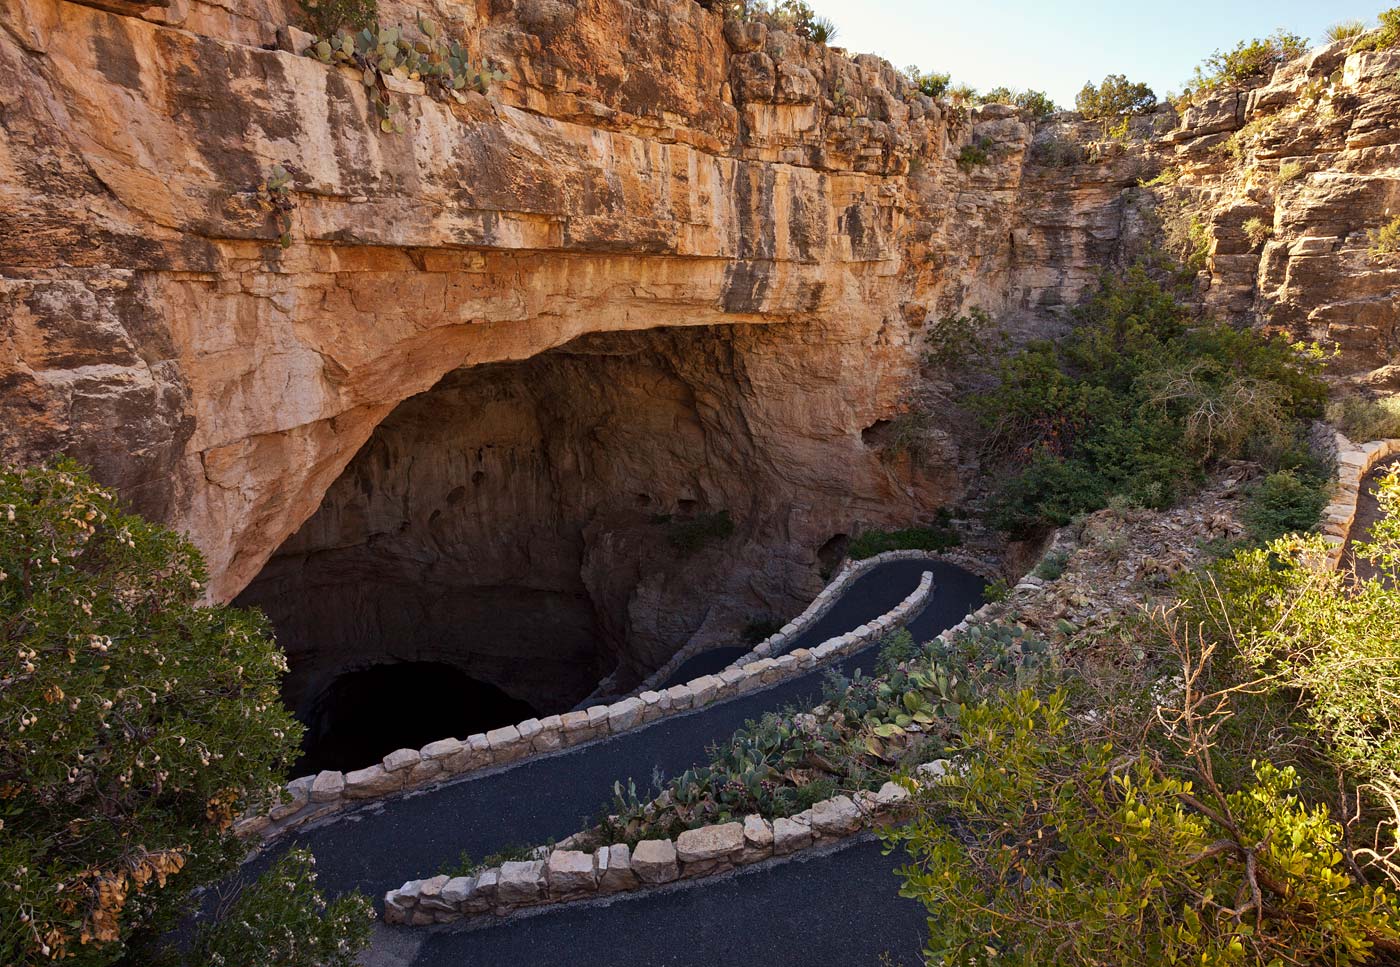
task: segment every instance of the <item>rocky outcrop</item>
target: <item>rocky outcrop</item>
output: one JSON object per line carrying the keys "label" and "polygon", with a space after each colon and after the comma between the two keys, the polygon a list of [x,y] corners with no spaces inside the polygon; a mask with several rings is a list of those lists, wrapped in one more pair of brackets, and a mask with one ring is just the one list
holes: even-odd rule
{"label": "rocky outcrop", "polygon": [[[1154,195],[1137,183],[1171,160],[1209,208],[1213,254],[1203,300],[1241,317],[1341,339],[1355,371],[1385,373],[1395,337],[1394,271],[1366,261],[1363,235],[1395,201],[1393,55],[1322,52],[1281,70],[1269,87],[1201,104],[1169,135],[1169,115],[1147,118],[1128,146],[1095,147],[1092,128],[1069,117],[1038,126],[1002,104],[966,110],[920,96],[887,64],[723,17],[692,0],[506,0],[484,5],[384,0],[386,22],[432,18],[508,80],[452,104],[394,85],[399,132],[382,132],[357,74],[301,56],[289,0],[11,0],[0,42],[0,460],[34,461],[63,451],[91,465],[139,510],[188,532],[209,558],[211,599],[233,599],[284,548],[248,599],[269,603],[367,571],[438,590],[457,577],[538,603],[558,623],[561,661],[589,634],[636,635],[639,666],[699,635],[733,629],[758,599],[793,604],[813,588],[823,546],[865,524],[905,522],[958,500],[976,471],[957,446],[956,390],[921,359],[924,322],[978,304],[1020,335],[1048,332],[1104,265],[1129,260],[1151,233]],[[721,564],[665,562],[652,515],[729,511],[737,529]],[[1326,76],[1321,108],[1246,146],[1252,167],[1212,152],[1239,125],[1294,111]],[[353,633],[393,633],[375,604],[348,615],[328,593],[322,611]],[[918,446],[891,447],[889,428],[912,406],[938,416],[913,422]],[[1243,222],[1272,214],[1275,236],[1259,251],[1243,250]],[[1305,177],[1273,186],[1265,176],[1283,159],[1300,159]],[[284,197],[261,187],[278,164],[292,175]],[[463,594],[453,617],[480,621],[486,606]],[[957,163],[971,142],[986,160]]]}

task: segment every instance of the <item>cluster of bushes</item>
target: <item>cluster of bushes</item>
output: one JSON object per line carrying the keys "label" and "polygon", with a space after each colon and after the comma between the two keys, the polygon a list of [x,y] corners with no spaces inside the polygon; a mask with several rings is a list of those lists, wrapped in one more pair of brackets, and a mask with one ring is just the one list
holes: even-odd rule
{"label": "cluster of bushes", "polygon": [[1327,419],[1353,441],[1361,442],[1400,437],[1400,395],[1376,398],[1353,394],[1337,397],[1328,404]]}
{"label": "cluster of bushes", "polygon": [[956,159],[956,163],[959,169],[965,173],[971,173],[975,168],[987,165],[992,161],[993,142],[988,138],[980,137],[962,146]]}
{"label": "cluster of bushes", "polygon": [[953,85],[950,73],[924,72],[916,65],[911,65],[904,70],[905,77],[922,93],[933,98],[949,97],[957,103],[970,105],[995,103],[1011,105],[1030,114],[1034,118],[1043,119],[1057,112],[1059,108],[1046,92],[1031,89],[1021,90],[1000,85],[983,93],[966,84]]}
{"label": "cluster of bushes", "polygon": [[946,511],[941,511],[938,519],[930,525],[905,528],[892,531],[873,529],[862,532],[851,540],[847,550],[847,556],[853,560],[861,560],[893,550],[910,550],[943,551],[959,545],[960,539],[956,531],[949,525]]}
{"label": "cluster of bushes", "polygon": [[[278,685],[287,665],[259,614],[197,603],[206,579],[203,561],[188,540],[122,511],[114,497],[69,462],[49,467],[0,473],[0,758],[0,962],[19,965],[59,960],[106,965],[126,955],[141,963],[173,963],[179,954],[159,950],[161,935],[193,910],[195,891],[229,877],[247,850],[231,832],[241,812],[274,796],[297,751],[301,729],[281,704]],[[248,923],[217,921],[197,939],[190,963],[250,963],[246,950],[283,950],[275,933],[295,923],[300,954],[276,961],[285,965],[348,964],[364,943],[369,903],[357,897],[327,905],[315,891],[308,857],[290,854],[233,905],[231,917],[259,911]],[[320,953],[343,944],[347,959],[327,960]]]}
{"label": "cluster of bushes", "polygon": [[1306,38],[1281,29],[1267,37],[1241,41],[1231,50],[1215,52],[1196,68],[1182,95],[1186,99],[1228,88],[1257,86],[1270,78],[1275,67],[1300,56],[1307,51]]}
{"label": "cluster of bushes", "polygon": [[838,31],[833,22],[827,18],[818,16],[804,0],[735,0],[724,5],[725,15],[730,18],[750,22],[760,22],[817,43],[828,44],[835,40]]}
{"label": "cluster of bushes", "polygon": [[1400,254],[1400,216],[1397,216],[1381,228],[1372,230],[1368,234],[1369,245],[1368,251],[1375,258],[1381,259],[1390,257]]}
{"label": "cluster of bushes", "polygon": [[1111,121],[1129,115],[1149,112],[1157,106],[1157,96],[1149,86],[1143,83],[1129,81],[1125,74],[1107,75],[1098,86],[1088,81],[1076,96],[1075,109],[1088,120]]}
{"label": "cluster of bushes", "polygon": [[1400,7],[1393,7],[1379,13],[1379,27],[1373,32],[1362,35],[1352,49],[1354,51],[1386,50],[1400,45]]}
{"label": "cluster of bushes", "polygon": [[990,518],[1001,530],[1023,535],[1103,507],[1116,495],[1144,506],[1167,507],[1201,479],[1206,468],[1225,458],[1255,459],[1271,470],[1311,467],[1302,438],[1306,420],[1321,415],[1326,390],[1318,377],[1319,360],[1281,339],[1191,318],[1172,292],[1140,266],[1119,277],[1105,276],[1098,291],[1076,312],[1073,329],[1060,340],[1035,342],[1002,363],[999,386],[971,400],[988,432],[987,454],[1005,481],[992,496]]}

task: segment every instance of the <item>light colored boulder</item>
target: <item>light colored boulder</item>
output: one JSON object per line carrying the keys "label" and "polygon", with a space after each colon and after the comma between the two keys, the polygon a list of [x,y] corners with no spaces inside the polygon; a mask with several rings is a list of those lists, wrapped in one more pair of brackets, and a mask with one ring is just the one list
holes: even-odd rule
{"label": "light colored boulder", "polygon": [[459,754],[466,749],[466,745],[461,740],[454,738],[445,738],[425,745],[420,751],[423,760],[427,760],[443,762]]}
{"label": "light colored boulder", "polygon": [[503,761],[519,753],[522,749],[522,741],[521,736],[516,726],[512,725],[488,731],[485,735],[495,761]]}
{"label": "light colored boulder", "polygon": [[692,692],[692,707],[698,707],[709,703],[714,699],[722,683],[719,679],[712,675],[704,675],[688,683]]}
{"label": "light colored boulder", "polygon": [[904,786],[891,781],[886,783],[875,793],[875,802],[877,809],[883,810],[893,808],[908,801],[911,797],[909,792]]}
{"label": "light colored boulder", "polygon": [[589,853],[566,849],[556,849],[549,855],[546,865],[546,872],[549,894],[552,898],[567,898],[594,892],[596,888],[596,881],[593,857]]}
{"label": "light colored boulder", "polygon": [[636,727],[641,721],[645,705],[639,698],[631,697],[609,706],[608,720],[610,733],[616,734]]}
{"label": "light colored boulder", "polygon": [[836,838],[849,835],[859,829],[862,824],[862,813],[850,797],[842,795],[819,802],[812,807],[812,827],[815,833],[822,836]]}
{"label": "light colored boulder", "polygon": [[809,821],[795,817],[779,817],[773,821],[773,853],[777,856],[786,855],[810,846],[812,842],[812,831]]}
{"label": "light colored boulder", "polygon": [[467,899],[464,904],[464,913],[486,913],[496,904],[500,873],[499,867],[491,867],[480,872],[475,879],[471,895]]}
{"label": "light colored boulder", "polygon": [[418,892],[418,907],[438,911],[447,911],[456,909],[442,898],[441,893],[449,881],[449,877],[445,875],[440,875],[421,881]]}
{"label": "light colored boulder", "polygon": [[542,729],[542,722],[537,718],[531,718],[518,723],[516,727],[521,739],[528,743],[533,743],[533,739],[541,733]]}
{"label": "light colored boulder", "polygon": [[268,815],[274,821],[279,821],[287,818],[302,810],[309,803],[310,791],[316,776],[303,776],[289,782],[286,786],[288,801],[273,806],[269,811]]}
{"label": "light colored boulder", "polygon": [[646,840],[639,843],[631,858],[631,868],[638,879],[647,884],[659,884],[674,881],[679,877],[678,859],[675,844],[668,840]]}
{"label": "light colored boulder", "polygon": [[409,769],[405,784],[409,787],[420,785],[440,775],[443,771],[443,764],[436,760],[423,759]]}
{"label": "light colored boulder", "polygon": [[685,876],[706,875],[732,866],[742,853],[744,846],[744,827],[738,821],[683,831],[676,839],[676,852]]}
{"label": "light colored boulder", "polygon": [[389,773],[380,763],[367,768],[353,771],[345,774],[345,783],[344,794],[346,798],[355,799],[371,798],[389,794],[402,788],[404,777],[402,773]]}
{"label": "light colored boulder", "polygon": [[476,877],[472,876],[450,878],[443,887],[439,895],[441,900],[451,908],[461,911],[464,904],[472,894]]}
{"label": "light colored boulder", "polygon": [[340,799],[345,788],[345,777],[343,773],[338,771],[323,771],[317,774],[310,786],[309,795],[310,803],[321,803],[332,802]]}
{"label": "light colored boulder", "polygon": [[390,753],[383,758],[382,763],[386,771],[393,772],[405,769],[410,769],[421,761],[422,756],[419,750],[404,748]]}
{"label": "light colored boulder", "polygon": [[754,814],[745,817],[743,824],[744,848],[739,861],[745,863],[758,862],[773,856],[774,833],[772,824],[760,815]]}
{"label": "light colored boulder", "polygon": [[541,859],[531,861],[510,861],[502,864],[499,870],[499,878],[496,885],[496,899],[501,906],[519,906],[537,903],[544,897],[546,884],[545,863]]}
{"label": "light colored boulder", "polygon": [[693,704],[693,694],[688,685],[682,684],[667,688],[664,693],[670,698],[672,709],[690,709]]}
{"label": "light colored boulder", "polygon": [[595,866],[597,871],[599,892],[612,893],[633,890],[638,886],[638,879],[632,868],[631,849],[625,844],[614,844],[598,848],[594,855]]}
{"label": "light colored boulder", "polygon": [[558,715],[552,715],[540,720],[540,732],[531,739],[532,750],[543,752],[556,750],[563,745],[563,730],[562,717]]}

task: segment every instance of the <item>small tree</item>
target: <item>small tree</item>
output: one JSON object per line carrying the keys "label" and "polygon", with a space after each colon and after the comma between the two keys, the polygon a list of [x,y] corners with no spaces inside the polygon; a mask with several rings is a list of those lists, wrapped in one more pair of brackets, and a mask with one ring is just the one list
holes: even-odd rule
{"label": "small tree", "polygon": [[281,704],[278,683],[287,666],[260,614],[197,604],[206,578],[197,549],[172,532],[121,511],[115,498],[69,461],[48,468],[0,471],[0,822],[0,962],[18,965],[66,959],[82,964],[110,964],[136,935],[160,930],[185,911],[189,890],[227,874],[242,852],[230,829],[242,809],[275,790],[298,745],[300,729]]}
{"label": "small tree", "polygon": [[1192,92],[1208,92],[1224,88],[1257,86],[1268,81],[1277,66],[1300,56],[1306,52],[1306,38],[1280,29],[1269,36],[1240,42],[1230,51],[1217,50],[1196,68],[1187,92],[1188,97]]}
{"label": "small tree", "polygon": [[1124,74],[1107,75],[1097,87],[1091,82],[1087,82],[1076,97],[1076,108],[1086,119],[1106,121],[1125,115],[1150,111],[1157,105],[1157,96],[1147,84],[1129,81]]}

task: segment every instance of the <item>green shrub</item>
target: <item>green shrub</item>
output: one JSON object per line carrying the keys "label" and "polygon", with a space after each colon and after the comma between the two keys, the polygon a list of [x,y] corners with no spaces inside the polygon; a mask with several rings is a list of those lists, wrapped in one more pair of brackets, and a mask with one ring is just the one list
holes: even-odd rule
{"label": "green shrub", "polygon": [[921,654],[921,650],[907,629],[900,628],[885,635],[881,640],[875,671],[876,676],[889,676],[900,664],[910,661]]}
{"label": "green shrub", "polygon": [[1317,377],[1318,362],[1280,339],[1213,323],[1197,324],[1172,294],[1140,267],[1119,278],[1106,276],[1098,292],[1077,310],[1074,328],[1056,343],[1034,342],[1001,365],[999,386],[970,400],[988,431],[986,454],[1003,481],[993,495],[988,516],[995,525],[1013,534],[1025,534],[1045,526],[1067,524],[1075,515],[1100,509],[1116,494],[1148,507],[1167,507],[1216,460],[1251,455],[1282,460],[1306,420],[1320,414],[1326,389]]}
{"label": "green shrub", "polygon": [[[443,865],[439,870],[439,874],[454,878],[471,876],[483,870],[499,866],[506,862],[531,860],[536,858],[536,847],[518,844],[514,844],[487,855],[481,860],[474,860],[467,850],[460,853],[457,860]],[[633,789],[633,799],[637,798]]]}
{"label": "green shrub", "polygon": [[851,539],[847,552],[852,560],[860,560],[893,550],[913,550],[942,551],[959,545],[960,539],[956,532],[944,522],[940,521],[928,526],[919,526],[890,531],[875,529],[868,530]]}
{"label": "green shrub", "polygon": [[1062,576],[1069,562],[1070,552],[1066,550],[1056,550],[1046,555],[1039,563],[1033,571],[1035,576],[1047,581],[1055,580]]}
{"label": "green shrub", "polygon": [[368,898],[356,892],[328,902],[316,888],[313,856],[305,850],[291,850],[278,859],[262,876],[240,892],[230,907],[213,923],[200,929],[190,963],[215,967],[247,967],[254,964],[270,967],[356,967],[359,953],[369,945],[374,910]]}
{"label": "green shrub", "polygon": [[1274,235],[1274,227],[1257,217],[1252,217],[1243,222],[1242,229],[1252,246],[1258,248]]}
{"label": "green shrub", "polygon": [[1035,140],[1031,145],[1030,154],[1031,160],[1037,164],[1052,168],[1067,167],[1083,162],[1086,157],[1085,150],[1083,146],[1067,138],[1055,136]]}
{"label": "green shrub", "polygon": [[1290,182],[1296,179],[1306,172],[1302,164],[1298,162],[1285,162],[1280,165],[1275,179],[1278,184],[1282,184]]}
{"label": "green shrub", "polygon": [[950,73],[923,72],[915,65],[911,65],[903,72],[916,89],[927,96],[936,99],[942,97],[948,92],[951,82],[951,77]]}
{"label": "green shrub", "polygon": [[0,901],[0,962],[17,965],[64,957],[78,964],[108,964],[127,952],[127,942],[159,932],[185,913],[190,892],[229,873],[245,852],[230,831],[239,813],[271,796],[297,752],[301,728],[283,707],[278,688],[287,663],[259,613],[198,604],[207,576],[195,546],[171,531],[123,512],[112,494],[66,460],[50,468],[0,471],[0,614],[5,656],[0,659],[0,867],[6,874]]}
{"label": "green shrub", "polygon": [[1281,470],[1268,475],[1249,493],[1249,501],[1243,512],[1243,519],[1251,538],[1260,543],[1266,543],[1288,534],[1308,531],[1316,525],[1329,497],[1328,483],[1290,470]]}
{"label": "green shrub", "polygon": [[1002,86],[990,90],[983,94],[977,95],[977,102],[984,104],[1008,104],[1028,113],[1034,118],[1039,119],[1047,118],[1058,111],[1058,107],[1050,96],[1044,92],[1035,90],[1017,90]]}
{"label": "green shrub", "polygon": [[300,0],[303,25],[307,31],[318,36],[330,37],[342,29],[356,31],[376,27],[378,20],[377,0]]}
{"label": "green shrub", "polygon": [[956,160],[958,168],[965,173],[970,173],[974,168],[987,165],[991,160],[991,154],[992,142],[986,138],[978,138],[976,141],[962,146]]}
{"label": "green shrub", "polygon": [[1189,96],[1232,87],[1256,86],[1268,80],[1276,67],[1300,56],[1307,51],[1305,38],[1279,29],[1268,37],[1239,42],[1231,51],[1218,50],[1195,69],[1193,79],[1187,86]]}
{"label": "green shrub", "polygon": [[927,452],[931,421],[929,414],[916,406],[895,416],[884,429],[880,452],[881,460],[889,461],[900,455],[907,455],[915,466],[922,465]]}
{"label": "green shrub", "polygon": [[690,519],[666,519],[667,529],[667,539],[670,545],[683,556],[694,554],[707,545],[726,539],[734,533],[735,527],[727,509],[716,512],[704,513]]}
{"label": "green shrub", "polygon": [[1366,33],[1367,28],[1365,22],[1358,19],[1349,19],[1334,24],[1328,27],[1325,32],[1326,39],[1330,42],[1335,42],[1357,38]]}
{"label": "green shrub", "polygon": [[1333,400],[1328,406],[1327,419],[1350,439],[1359,443],[1391,438],[1400,438],[1400,394],[1376,399],[1358,395],[1345,395]]}
{"label": "green shrub", "polygon": [[1182,264],[1185,269],[1193,273],[1201,271],[1207,266],[1211,241],[1208,225],[1197,209],[1183,197],[1159,203],[1156,213],[1162,227],[1163,239],[1163,250],[1171,257]]}
{"label": "green shrub", "polygon": [[1394,896],[1352,880],[1339,849],[1345,834],[1323,808],[1307,806],[1295,796],[1295,772],[1259,762],[1251,785],[1216,796],[1164,771],[1148,754],[1123,753],[1110,742],[1086,741],[1072,728],[1063,691],[1042,700],[1024,689],[963,710],[959,720],[963,750],[952,773],[919,797],[917,819],[886,834],[889,848],[902,847],[911,861],[901,869],[902,895],[918,900],[929,909],[927,962],[948,965],[1099,965],[1124,963],[1230,965],[1246,963],[1364,963],[1374,942],[1395,943],[1400,937]]}
{"label": "green shrub", "polygon": [[1005,334],[993,333],[993,324],[989,313],[975,305],[962,315],[946,315],[929,324],[923,337],[929,348],[924,357],[926,364],[944,367],[972,365],[985,360],[1006,345]]}
{"label": "green shrub", "polygon": [[1157,96],[1148,85],[1138,82],[1130,82],[1123,74],[1107,75],[1097,87],[1091,82],[1087,82],[1076,97],[1076,109],[1085,119],[1105,121],[1125,115],[1148,112],[1157,106]]}
{"label": "green shrub", "polygon": [[829,19],[821,17],[803,0],[738,0],[725,5],[726,16],[736,19],[761,22],[773,28],[786,31],[813,42],[826,44],[835,39],[838,30]]}
{"label": "green shrub", "polygon": [[1379,13],[1379,27],[1376,31],[1363,35],[1352,48],[1353,52],[1385,50],[1400,45],[1400,7],[1394,7]]}
{"label": "green shrub", "polygon": [[1400,254],[1400,216],[1397,216],[1384,226],[1378,229],[1371,230],[1368,234],[1369,244],[1368,251],[1373,257],[1381,259]]}
{"label": "green shrub", "polygon": [[1381,477],[1377,487],[1377,497],[1382,519],[1372,525],[1368,534],[1360,535],[1371,539],[1357,543],[1355,552],[1369,560],[1387,574],[1392,587],[1400,586],[1400,470],[1392,470]]}

